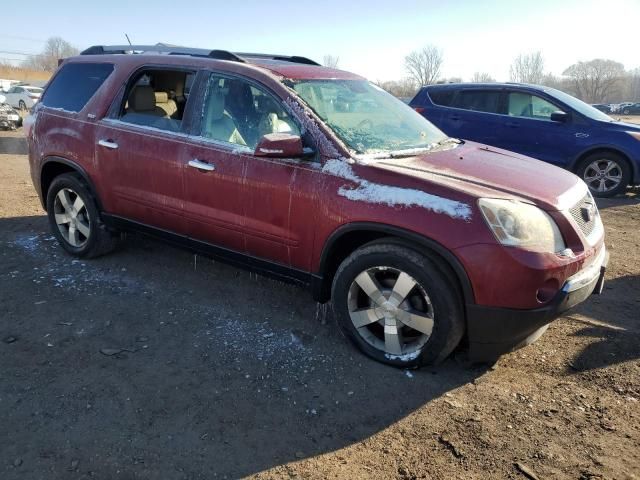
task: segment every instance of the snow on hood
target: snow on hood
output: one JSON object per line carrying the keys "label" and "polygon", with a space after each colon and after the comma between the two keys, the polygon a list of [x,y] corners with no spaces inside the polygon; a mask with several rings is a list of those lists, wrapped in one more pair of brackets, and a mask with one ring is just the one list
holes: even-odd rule
{"label": "snow on hood", "polygon": [[418,206],[428,210],[468,221],[471,217],[472,212],[470,206],[464,203],[430,194],[416,189],[398,187],[370,182],[357,176],[350,165],[343,159],[331,159],[324,164],[323,171],[356,183],[356,187],[340,186],[338,194],[352,201],[360,201],[375,204],[383,204],[394,207],[399,206],[405,207]]}

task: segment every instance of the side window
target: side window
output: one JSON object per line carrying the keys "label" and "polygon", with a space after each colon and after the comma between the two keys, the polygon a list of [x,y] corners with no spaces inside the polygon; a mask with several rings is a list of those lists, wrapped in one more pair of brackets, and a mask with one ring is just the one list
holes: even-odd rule
{"label": "side window", "polygon": [[458,94],[452,106],[467,110],[494,113],[500,113],[500,103],[501,91],[469,90],[461,90]]}
{"label": "side window", "polygon": [[115,67],[111,64],[99,63],[69,63],[62,67],[46,90],[41,100],[41,104],[47,107],[62,109],[73,112],[78,112],[82,110],[90,99],[100,87],[111,73]]}
{"label": "side window", "polygon": [[451,106],[453,99],[455,95],[456,91],[452,89],[448,89],[446,90],[437,90],[429,92],[428,94],[434,104],[442,106]]}
{"label": "side window", "polygon": [[218,75],[212,75],[209,80],[203,113],[201,132],[201,136],[214,140],[248,147],[253,150],[262,136],[271,133],[289,133],[300,135],[300,130],[285,110],[281,102],[269,93],[241,79],[223,77]]}
{"label": "side window", "polygon": [[508,115],[513,116],[541,119],[549,119],[552,113],[561,109],[551,103],[539,97],[527,93],[515,92],[510,92],[508,96]]}
{"label": "side window", "polygon": [[120,111],[119,118],[123,122],[175,132],[180,131],[188,94],[188,90],[193,82],[194,72],[189,71],[175,70],[148,69],[137,73],[130,83],[125,97],[126,99]]}

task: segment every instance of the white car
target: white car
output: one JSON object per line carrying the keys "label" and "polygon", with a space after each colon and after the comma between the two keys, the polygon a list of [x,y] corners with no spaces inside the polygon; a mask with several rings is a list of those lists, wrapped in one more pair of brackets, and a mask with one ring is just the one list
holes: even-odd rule
{"label": "white car", "polygon": [[43,90],[42,88],[28,85],[18,85],[10,88],[8,92],[4,93],[7,103],[13,107],[25,111],[33,107],[37,102],[39,100]]}

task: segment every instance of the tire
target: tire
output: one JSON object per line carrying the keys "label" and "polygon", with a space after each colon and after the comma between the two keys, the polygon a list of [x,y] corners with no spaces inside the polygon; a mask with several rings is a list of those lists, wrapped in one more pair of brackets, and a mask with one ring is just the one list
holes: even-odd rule
{"label": "tire", "polygon": [[[337,271],[332,284],[332,308],[339,327],[346,337],[368,356],[380,362],[399,367],[408,368],[437,363],[445,359],[459,343],[464,333],[464,316],[459,288],[436,262],[425,255],[417,252],[399,242],[391,240],[380,240],[366,245],[355,251],[342,262]],[[374,292],[371,296],[364,291],[368,284],[367,277],[373,280],[382,298]],[[398,292],[407,291],[398,295],[393,294],[396,287]],[[408,320],[416,329],[407,325]]]}
{"label": "tire", "polygon": [[74,256],[81,258],[91,258],[106,254],[113,250],[117,244],[117,237],[105,227],[101,219],[94,196],[80,175],[72,173],[64,173],[53,180],[47,193],[47,211],[50,227],[54,235],[64,250]]}
{"label": "tire", "polygon": [[19,104],[19,109],[24,112],[27,111],[27,107],[24,101],[22,100],[20,100],[18,106]]}
{"label": "tire", "polygon": [[588,186],[593,196],[604,198],[612,197],[624,192],[630,181],[631,175],[631,169],[629,164],[625,158],[614,152],[597,152],[587,156],[579,163],[576,173]]}
{"label": "tire", "polygon": [[630,110],[627,108],[625,108],[622,113],[625,115],[630,115]]}

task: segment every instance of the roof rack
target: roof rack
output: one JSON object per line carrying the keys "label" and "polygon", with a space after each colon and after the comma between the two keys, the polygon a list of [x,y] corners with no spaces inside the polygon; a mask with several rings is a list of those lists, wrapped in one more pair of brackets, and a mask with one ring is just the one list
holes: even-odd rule
{"label": "roof rack", "polygon": [[273,55],[269,54],[253,53],[237,53],[224,50],[212,50],[196,48],[183,47],[161,44],[154,45],[109,45],[111,46],[99,45],[91,46],[80,53],[80,55],[130,54],[155,53],[170,55],[185,55],[246,63],[250,63],[251,60],[267,60],[287,62],[311,65],[321,65],[316,62],[308,58],[300,56]]}

